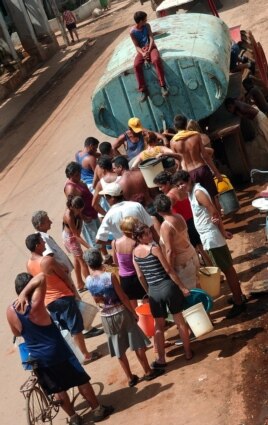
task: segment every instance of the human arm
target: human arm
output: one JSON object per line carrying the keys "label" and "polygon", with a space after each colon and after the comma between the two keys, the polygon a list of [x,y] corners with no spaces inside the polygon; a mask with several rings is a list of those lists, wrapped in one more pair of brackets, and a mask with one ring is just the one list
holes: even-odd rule
{"label": "human arm", "polygon": [[171,149],[167,147],[163,146],[159,147],[161,148],[160,154],[157,155],[157,157],[166,156],[172,157],[178,160],[179,161],[181,161],[182,157],[181,155],[175,152]]}
{"label": "human arm", "polygon": [[146,292],[147,294],[148,290],[148,285],[143,273],[142,272],[140,269],[140,268],[136,261],[135,262],[134,251],[133,254],[133,264],[138,278],[141,284]]}
{"label": "human arm", "polygon": [[174,239],[173,237],[174,233],[171,227],[167,225],[166,226],[164,221],[161,227],[161,235],[165,249],[165,256],[168,262],[172,268],[174,268],[175,256],[173,246],[174,248]]}
{"label": "human arm", "polygon": [[200,190],[196,190],[195,193],[196,198],[199,204],[206,208],[210,214],[212,223],[217,226],[222,234],[224,238],[229,239],[233,238],[232,237],[231,233],[225,231],[220,215],[218,211],[214,205],[209,197],[204,192]]}
{"label": "human arm", "polygon": [[92,206],[97,212],[103,216],[105,216],[106,212],[101,206],[100,203],[101,195],[99,195],[99,193],[102,189],[102,186],[100,182],[97,183],[93,196],[92,205]]}
{"label": "human arm", "polygon": [[17,299],[14,303],[14,307],[20,312],[24,312],[28,304],[31,302],[31,312],[33,313],[38,310],[39,311],[43,307],[44,309],[44,301],[46,290],[46,281],[44,273],[40,273],[32,278],[21,292]]}
{"label": "human arm", "polygon": [[184,286],[182,281],[179,278],[173,269],[164,256],[159,246],[154,246],[152,249],[152,254],[156,256],[159,260],[168,275],[169,275],[173,282],[177,284],[177,285],[181,290],[184,296],[188,296],[189,294],[189,290]]}
{"label": "human arm", "polygon": [[141,161],[142,161],[141,154],[142,152],[138,154],[132,164],[131,169],[131,170],[137,168]]}
{"label": "human arm", "polygon": [[72,212],[68,209],[67,209],[64,215],[63,219],[63,223],[68,225],[69,228],[73,235],[75,236],[79,243],[80,243],[85,247],[88,249],[89,248],[90,248],[89,244],[80,236],[81,230],[81,224],[77,230],[77,228],[75,222],[74,216]]}
{"label": "human arm", "polygon": [[42,272],[49,275],[52,274],[56,274],[66,285],[73,293],[77,299],[80,299],[80,295],[79,295],[73,282],[69,275],[59,263],[52,257],[44,257],[41,262],[41,266]]}
{"label": "human arm", "polygon": [[217,179],[218,179],[220,183],[223,179],[221,174],[215,165],[210,154],[208,150],[205,149],[202,142],[201,135],[200,137],[199,144],[201,157],[202,157],[205,162],[209,167],[212,171]]}
{"label": "human arm", "polygon": [[115,274],[112,273],[111,276],[113,287],[118,297],[122,303],[134,316],[137,321],[138,319],[138,317],[129,300],[129,299],[125,293],[122,289]]}
{"label": "human arm", "polygon": [[125,140],[125,134],[121,134],[116,140],[112,142],[112,146],[115,156],[114,154],[115,158],[117,156],[122,156],[122,155],[119,151],[118,149],[124,144]]}
{"label": "human arm", "polygon": [[118,267],[118,261],[116,251],[116,245],[115,245],[116,243],[114,239],[112,242],[112,251],[113,263],[117,265]]}

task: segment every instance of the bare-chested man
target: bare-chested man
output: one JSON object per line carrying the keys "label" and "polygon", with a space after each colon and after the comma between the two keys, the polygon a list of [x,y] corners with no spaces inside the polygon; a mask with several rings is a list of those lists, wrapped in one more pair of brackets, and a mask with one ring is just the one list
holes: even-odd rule
{"label": "bare-chested man", "polygon": [[183,170],[188,171],[193,181],[202,185],[209,193],[213,200],[217,194],[217,189],[214,181],[212,171],[219,181],[222,181],[222,177],[212,160],[210,155],[205,149],[203,145],[200,133],[193,131],[186,130],[187,126],[187,118],[181,115],[176,115],[174,119],[174,125],[177,131],[178,131],[171,141],[171,149],[176,153],[181,154],[181,165]]}
{"label": "bare-chested man", "polygon": [[150,193],[140,170],[129,170],[129,166],[127,158],[123,156],[119,156],[113,159],[113,170],[117,175],[121,177],[118,183],[121,187],[123,192],[123,196],[125,200],[129,201],[140,202],[145,208],[150,205],[151,205],[153,201],[150,195]]}
{"label": "bare-chested man", "polygon": [[263,139],[262,147],[265,152],[268,152],[268,117],[261,111],[259,109],[239,100],[232,98],[227,98],[224,103],[226,108],[229,112],[238,116],[246,118],[252,121],[254,125],[256,131]]}

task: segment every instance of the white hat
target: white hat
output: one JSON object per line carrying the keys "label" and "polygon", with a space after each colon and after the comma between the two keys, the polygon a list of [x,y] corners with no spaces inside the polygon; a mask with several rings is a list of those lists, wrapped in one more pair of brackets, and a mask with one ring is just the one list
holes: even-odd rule
{"label": "white hat", "polygon": [[112,183],[107,184],[104,189],[99,192],[100,195],[109,195],[115,197],[120,197],[118,196],[122,195],[122,190],[121,186],[117,183],[116,182],[112,182]]}

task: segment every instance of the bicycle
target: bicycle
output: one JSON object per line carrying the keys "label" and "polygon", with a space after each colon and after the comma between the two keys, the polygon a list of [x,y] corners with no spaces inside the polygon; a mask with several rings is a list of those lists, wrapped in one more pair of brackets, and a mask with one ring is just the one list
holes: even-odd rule
{"label": "bicycle", "polygon": [[28,378],[20,388],[20,391],[23,395],[25,399],[26,403],[26,413],[27,421],[28,425],[38,425],[46,423],[52,425],[52,421],[58,413],[61,404],[61,400],[56,400],[54,395],[47,395],[42,388],[38,382],[38,379],[34,372],[34,366],[31,361],[26,362],[33,367],[31,374]]}

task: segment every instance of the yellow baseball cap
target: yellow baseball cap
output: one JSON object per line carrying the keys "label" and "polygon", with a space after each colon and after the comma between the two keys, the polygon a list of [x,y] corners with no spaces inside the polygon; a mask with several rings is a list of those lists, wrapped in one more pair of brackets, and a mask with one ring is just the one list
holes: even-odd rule
{"label": "yellow baseball cap", "polygon": [[130,118],[128,122],[128,127],[131,128],[134,133],[138,133],[143,131],[143,128],[141,122],[139,118],[133,117],[134,118]]}

